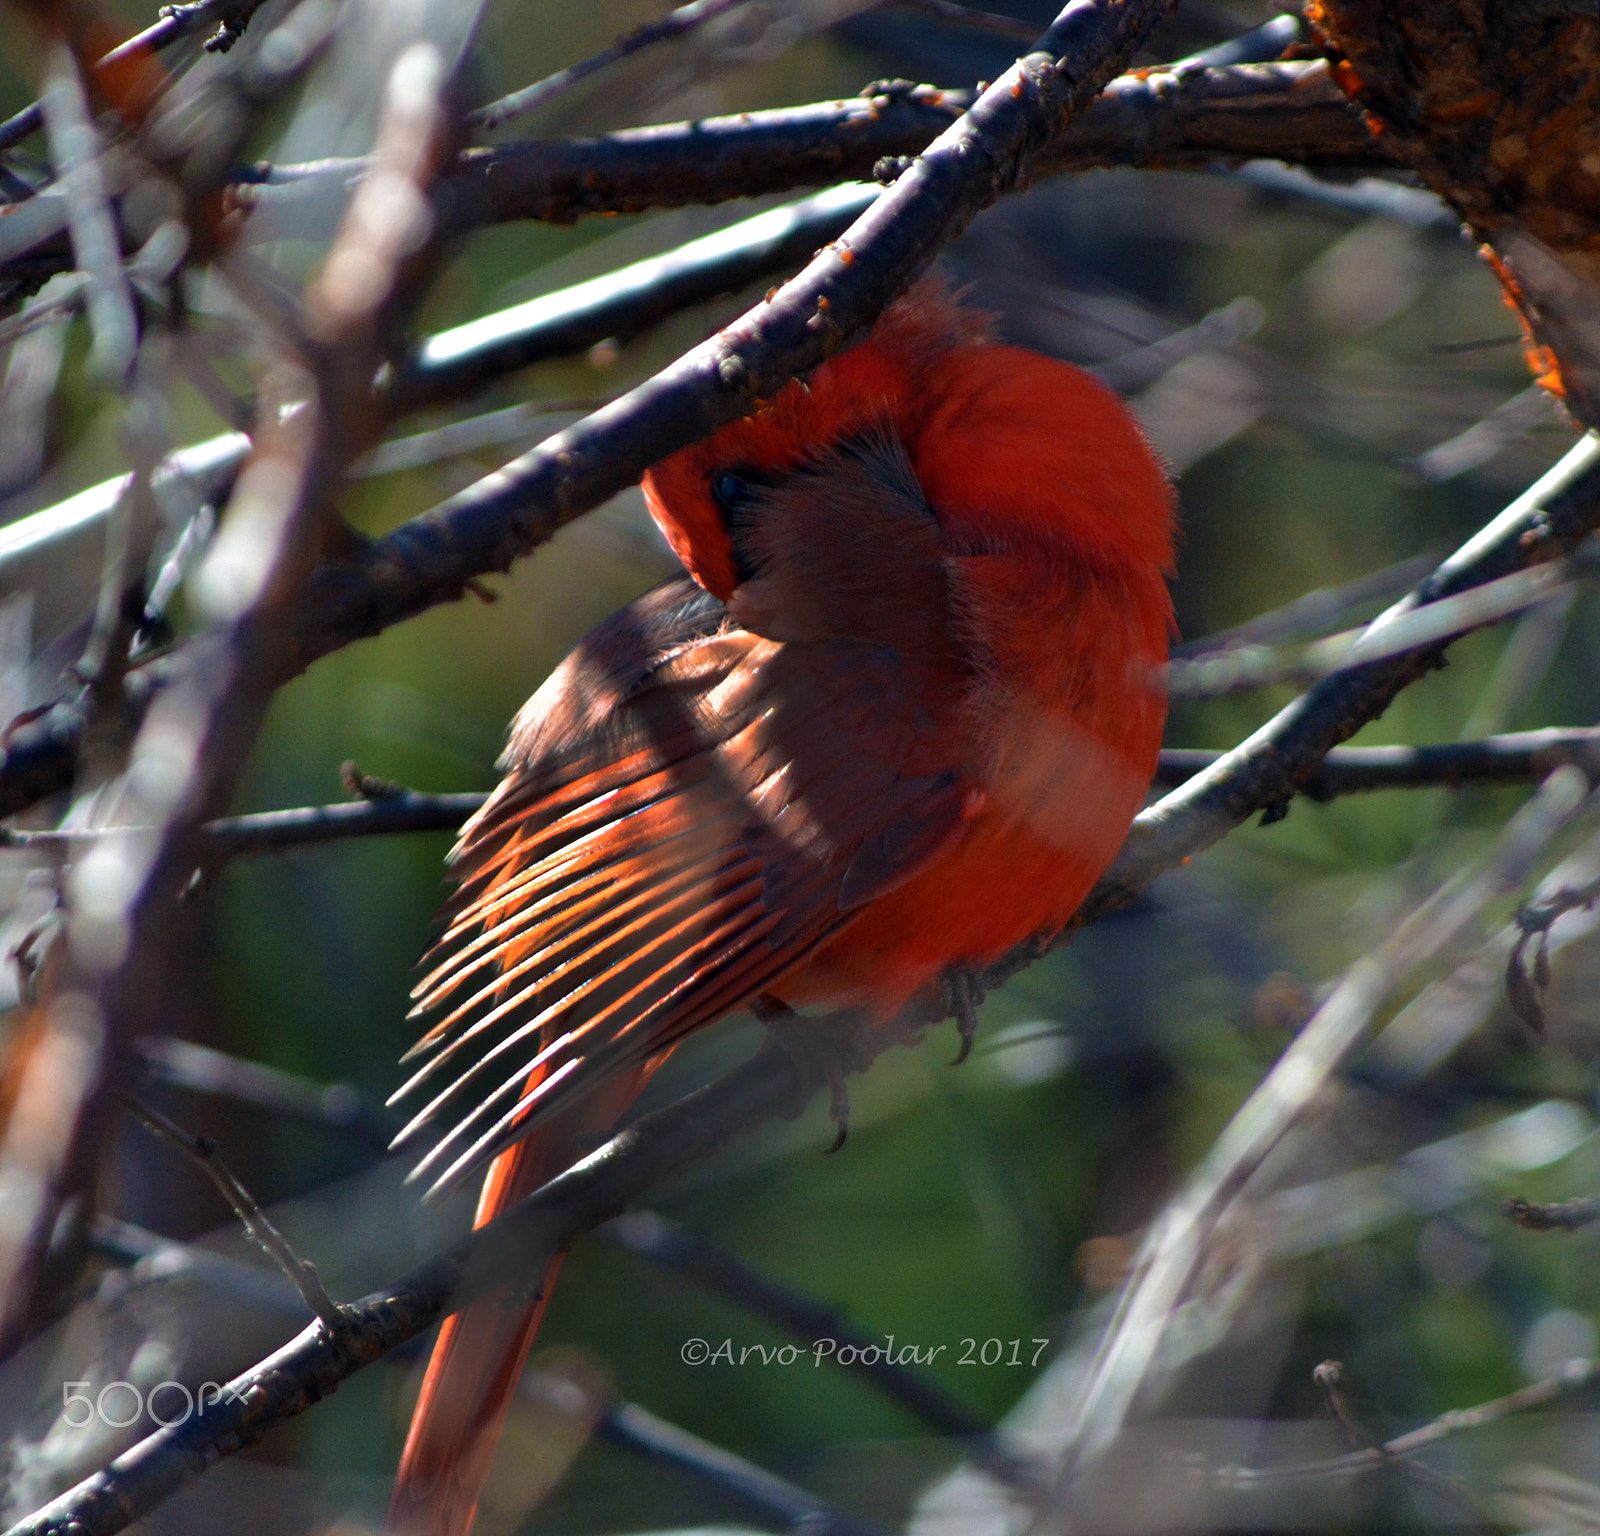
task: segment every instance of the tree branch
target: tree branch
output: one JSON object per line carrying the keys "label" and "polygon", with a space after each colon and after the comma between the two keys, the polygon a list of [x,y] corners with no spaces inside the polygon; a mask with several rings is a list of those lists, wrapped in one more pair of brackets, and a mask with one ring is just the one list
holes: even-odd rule
{"label": "tree branch", "polygon": [[[156,23],[105,54],[93,70],[95,76],[134,69],[140,62],[203,27],[217,22],[218,30],[205,44],[207,51],[225,52],[240,35],[263,0],[195,0],[191,3],[164,6]],[[35,102],[0,124],[0,152],[11,148],[44,126],[43,103]]]}
{"label": "tree branch", "polygon": [[[243,1448],[337,1389],[342,1381],[430,1327],[440,1316],[541,1268],[580,1234],[621,1213],[629,1203],[771,1119],[795,1116],[823,1084],[788,1053],[770,1048],[718,1082],[634,1124],[593,1155],[503,1215],[392,1284],[342,1308],[340,1326],[332,1335],[315,1323],[267,1359],[228,1384],[218,1399],[188,1421],[153,1434],[13,1528],[11,1536],[113,1536],[222,1458]],[[893,1043],[880,1033],[862,1041],[867,1052]]]}
{"label": "tree branch", "polygon": [[[920,87],[865,92],[862,99],[630,130],[591,139],[510,144],[466,151],[442,178],[434,197],[443,227],[458,234],[493,223],[530,218],[566,223],[583,215],[705,203],[871,177],[880,159],[916,155],[972,105],[973,92]],[[1395,169],[1396,163],[1333,83],[1325,61],[1302,61],[1211,69],[1175,68],[1119,77],[1039,155],[1035,176],[1109,166],[1192,168],[1256,158],[1281,159],[1306,167],[1347,171]]]}
{"label": "tree branch", "polygon": [[1247,1488],[1289,1481],[1311,1481],[1343,1478],[1381,1469],[1397,1459],[1412,1456],[1461,1432],[1472,1430],[1531,1408],[1544,1406],[1571,1395],[1589,1384],[1600,1371],[1600,1361],[1575,1358],[1554,1373],[1497,1399],[1466,1408],[1449,1410],[1427,1424],[1368,1449],[1319,1461],[1276,1467],[1229,1467],[1216,1472],[1216,1482],[1223,1488]]}
{"label": "tree branch", "polygon": [[857,1517],[795,1484],[630,1402],[612,1403],[596,1426],[598,1435],[611,1444],[704,1481],[792,1531],[802,1531],[815,1536],[888,1536],[887,1528]]}
{"label": "tree branch", "polygon": [[[1475,741],[1416,746],[1337,747],[1301,778],[1297,792],[1322,803],[1345,795],[1389,789],[1524,784],[1537,782],[1563,763],[1574,763],[1600,779],[1600,728],[1569,730],[1550,729],[1510,734]],[[1206,750],[1170,749],[1162,752],[1155,782],[1169,786],[1181,785],[1214,765],[1227,754]]]}
{"label": "tree branch", "polygon": [[340,1326],[341,1313],[323,1287],[313,1265],[297,1255],[284,1236],[221,1157],[216,1143],[206,1137],[192,1135],[157,1111],[130,1098],[123,1099],[127,1109],[141,1124],[194,1161],[233,1208],[248,1236],[272,1259],[297,1291],[306,1306],[330,1332]]}

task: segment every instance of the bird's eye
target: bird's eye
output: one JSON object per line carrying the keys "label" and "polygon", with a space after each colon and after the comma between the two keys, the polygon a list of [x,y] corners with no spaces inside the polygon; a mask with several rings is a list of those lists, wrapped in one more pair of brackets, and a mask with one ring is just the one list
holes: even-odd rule
{"label": "bird's eye", "polygon": [[752,487],[749,481],[740,475],[730,472],[722,472],[713,477],[710,488],[712,497],[721,511],[726,515],[739,513],[747,508],[753,495]]}

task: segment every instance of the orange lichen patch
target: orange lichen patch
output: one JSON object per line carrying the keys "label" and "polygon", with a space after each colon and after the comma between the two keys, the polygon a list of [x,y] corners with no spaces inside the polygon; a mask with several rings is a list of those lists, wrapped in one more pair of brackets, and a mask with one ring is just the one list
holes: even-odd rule
{"label": "orange lichen patch", "polygon": [[1567,394],[1557,353],[1537,340],[1529,304],[1515,274],[1492,247],[1482,246],[1479,253],[1494,272],[1500,283],[1502,301],[1515,317],[1522,334],[1522,354],[1524,363],[1535,382],[1559,399],[1565,399]]}
{"label": "orange lichen patch", "polygon": [[1348,60],[1338,60],[1332,66],[1330,72],[1336,84],[1345,94],[1353,99],[1358,98],[1362,91],[1362,80]]}
{"label": "orange lichen patch", "polygon": [[1502,101],[1500,94],[1494,91],[1481,91],[1465,99],[1431,107],[1428,114],[1431,120],[1440,123],[1459,123],[1469,119],[1489,116],[1493,114]]}

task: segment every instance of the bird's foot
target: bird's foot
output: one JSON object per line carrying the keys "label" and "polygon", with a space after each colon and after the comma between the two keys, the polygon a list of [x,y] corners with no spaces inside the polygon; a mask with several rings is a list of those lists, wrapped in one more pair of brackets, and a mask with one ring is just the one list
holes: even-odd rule
{"label": "bird's foot", "polygon": [[948,995],[948,1010],[953,1016],[957,1026],[960,1044],[952,1065],[959,1065],[967,1060],[971,1052],[978,1025],[976,1007],[983,997],[972,972],[962,967],[955,967],[946,973],[944,980]]}
{"label": "bird's foot", "polygon": [[836,1127],[836,1137],[828,1152],[836,1152],[844,1145],[848,1133],[850,1106],[846,1079],[849,1072],[862,1070],[878,1052],[864,1041],[865,1030],[858,1015],[845,1009],[821,1016],[803,1016],[781,1000],[764,994],[753,1001],[750,1009],[766,1028],[772,1045],[788,1054],[804,1073],[825,1083],[830,1091],[829,1114]]}

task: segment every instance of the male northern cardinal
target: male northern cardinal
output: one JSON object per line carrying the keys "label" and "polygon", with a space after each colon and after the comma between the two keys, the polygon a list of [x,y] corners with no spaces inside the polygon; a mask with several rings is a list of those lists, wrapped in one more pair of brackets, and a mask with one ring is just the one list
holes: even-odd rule
{"label": "male northern cardinal", "polygon": [[[662,1056],[688,1033],[746,1005],[849,1007],[886,1021],[951,966],[986,963],[1031,934],[1062,928],[1118,849],[1153,775],[1166,706],[1158,684],[1171,622],[1172,497],[1134,422],[1108,390],[1070,366],[990,341],[983,324],[927,282],[883,315],[868,341],[787,386],[756,414],[657,464],[643,481],[650,511],[690,574],[660,586],[591,632],[526,704],[513,724],[502,784],[464,830],[453,858],[460,882],[418,992],[419,1011],[448,1010],[412,1052],[429,1058],[403,1091],[432,1090],[413,1127],[451,1110],[462,1117],[419,1168],[451,1187],[491,1163],[477,1212],[480,1225],[560,1171],[615,1122]],[[429,1367],[391,1502],[390,1528],[410,1536],[460,1536],[469,1529],[506,1410],[550,1290],[553,1269],[533,1303],[486,1299],[446,1322]]]}

